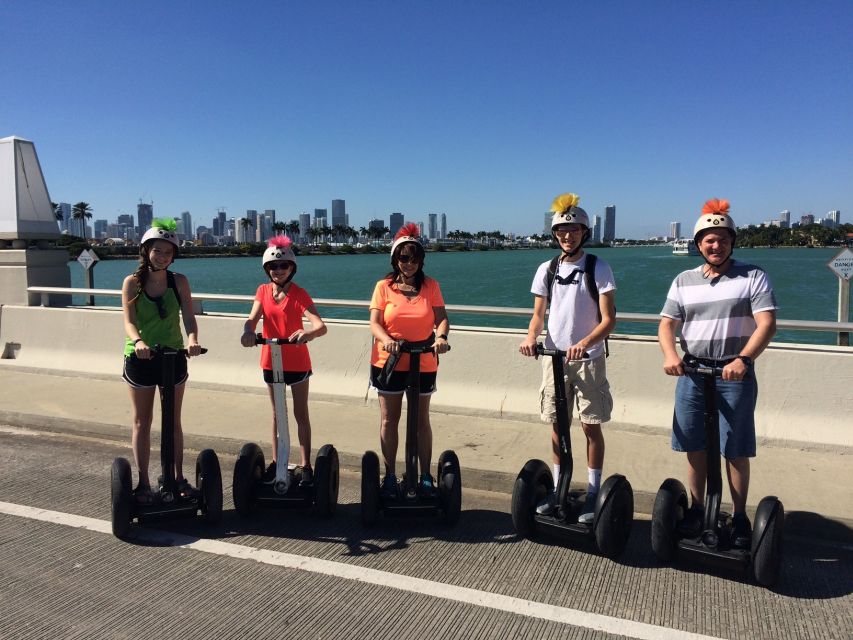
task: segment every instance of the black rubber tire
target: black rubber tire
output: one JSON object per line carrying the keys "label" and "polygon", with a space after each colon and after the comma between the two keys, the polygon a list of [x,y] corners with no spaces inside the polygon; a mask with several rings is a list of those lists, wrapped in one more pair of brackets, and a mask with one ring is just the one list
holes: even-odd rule
{"label": "black rubber tire", "polygon": [[536,506],[546,497],[548,492],[553,486],[553,476],[547,464],[541,460],[531,459],[524,466],[517,476],[513,490],[511,512],[513,524],[517,534],[524,538],[531,538],[535,533],[535,522],[534,518]]}
{"label": "black rubber tire", "polygon": [[361,514],[362,524],[366,527],[372,527],[378,519],[380,503],[379,468],[379,460],[377,454],[371,450],[363,454],[362,463],[361,496]]}
{"label": "black rubber tire", "polygon": [[235,464],[232,485],[232,496],[235,509],[240,516],[247,517],[251,515],[255,502],[255,488],[261,480],[266,467],[263,453],[260,447],[254,443],[246,443],[242,447]]}
{"label": "black rubber tire", "polygon": [[196,485],[201,495],[201,511],[206,521],[211,524],[215,524],[221,521],[222,517],[223,497],[221,470],[217,455],[212,449],[205,449],[200,452],[196,462]]}
{"label": "black rubber tire", "polygon": [[673,562],[677,556],[679,538],[677,532],[677,524],[683,517],[688,508],[688,498],[684,485],[678,480],[670,478],[663,482],[657,493],[653,509],[651,527],[651,545],[655,554],[660,561],[668,563]]}
{"label": "black rubber tire", "polygon": [[121,539],[125,538],[129,530],[133,514],[133,499],[132,476],[130,464],[126,458],[115,458],[111,467],[111,511],[112,531],[115,536]]}
{"label": "black rubber tire", "polygon": [[457,456],[453,450],[445,450],[439,458],[438,475],[438,486],[440,499],[444,515],[444,520],[449,526],[457,523],[461,515],[462,499],[462,492],[461,467]]}
{"label": "black rubber tire", "polygon": [[751,546],[752,574],[757,583],[766,587],[772,587],[777,581],[781,562],[785,513],[782,503],[774,495],[762,499],[757,507],[752,535]]}
{"label": "black rubber tire", "polygon": [[328,517],[334,514],[336,509],[339,491],[339,458],[335,447],[330,444],[326,444],[320,449],[315,460],[315,506],[318,514]]}
{"label": "black rubber tire", "polygon": [[615,474],[609,477],[602,485],[598,495],[593,526],[594,535],[597,547],[602,555],[609,558],[615,558],[622,554],[629,539],[633,522],[634,503],[633,492],[630,482],[622,475]]}

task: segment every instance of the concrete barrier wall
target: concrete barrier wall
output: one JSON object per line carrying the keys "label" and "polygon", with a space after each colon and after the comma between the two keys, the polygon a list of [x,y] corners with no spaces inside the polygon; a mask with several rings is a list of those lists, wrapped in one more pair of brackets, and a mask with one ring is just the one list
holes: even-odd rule
{"label": "concrete barrier wall", "polygon": [[[853,446],[853,348],[773,344],[756,363],[760,387],[757,415],[758,437],[814,445]],[[435,409],[461,414],[528,419],[538,415],[539,362],[519,355],[517,350],[523,331],[453,327],[451,338],[452,351],[441,358],[438,392],[433,401]],[[120,374],[124,335],[120,311],[114,309],[29,307],[6,305],[0,308],[0,344],[7,365],[56,371],[63,374],[107,376]],[[614,398],[614,425],[670,430],[675,379],[662,374],[660,349],[653,338],[618,336],[610,340],[611,355],[606,364]],[[313,366],[312,395],[352,402],[376,398],[367,388],[371,339],[366,321],[329,321],[329,334],[310,344]],[[241,348],[239,340],[244,318],[226,314],[199,316],[200,340],[211,352],[191,363],[191,380],[197,383],[261,387],[258,350]]]}

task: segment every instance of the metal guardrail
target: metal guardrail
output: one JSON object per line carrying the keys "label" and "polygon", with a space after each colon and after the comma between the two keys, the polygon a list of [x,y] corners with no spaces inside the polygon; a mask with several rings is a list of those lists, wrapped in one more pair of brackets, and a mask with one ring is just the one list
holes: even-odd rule
{"label": "metal guardrail", "polygon": [[[777,319],[777,328],[784,330],[815,331],[836,333],[853,332],[853,322],[790,320]],[[96,295],[108,297],[121,297],[121,290],[80,288],[48,287],[31,286],[26,290],[30,293],[41,294],[41,306],[49,306],[50,295]],[[518,317],[530,317],[531,308],[478,306],[468,305],[446,305],[447,312]],[[197,314],[203,311],[201,304],[205,301],[228,302],[243,302],[251,305],[255,296],[248,295],[193,293],[193,300],[197,305]],[[369,301],[357,300],[313,298],[318,307],[327,307],[369,309]],[[617,321],[656,324],[660,321],[660,316],[656,314],[617,312]]]}

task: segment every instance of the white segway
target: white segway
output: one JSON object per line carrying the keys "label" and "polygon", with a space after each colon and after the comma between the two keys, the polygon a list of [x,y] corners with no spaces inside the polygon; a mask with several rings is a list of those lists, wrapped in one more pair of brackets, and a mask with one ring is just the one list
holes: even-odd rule
{"label": "white segway", "polygon": [[305,482],[295,467],[288,464],[290,449],[290,439],[282,351],[282,345],[292,343],[287,339],[263,338],[262,334],[256,334],[256,345],[270,344],[273,369],[273,393],[275,417],[277,430],[275,478],[271,481],[264,481],[265,461],[261,448],[256,443],[247,443],[242,447],[234,468],[233,485],[233,499],[236,510],[240,515],[249,516],[256,507],[287,508],[306,508],[315,507],[319,514],[329,516],[333,514],[336,508],[339,488],[339,463],[337,451],[332,444],[326,444],[320,449],[315,460],[313,478]]}

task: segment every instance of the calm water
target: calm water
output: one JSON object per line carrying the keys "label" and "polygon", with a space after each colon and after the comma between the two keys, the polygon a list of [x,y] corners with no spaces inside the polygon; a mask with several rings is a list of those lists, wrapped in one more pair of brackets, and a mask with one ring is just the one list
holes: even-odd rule
{"label": "calm water", "polygon": [[[554,250],[505,251],[432,253],[427,256],[425,272],[440,282],[447,304],[519,307],[532,307],[530,285],[537,266],[557,254]],[[771,277],[780,307],[778,318],[792,320],[836,320],[838,279],[825,265],[839,249],[738,249],[736,258],[762,266]],[[701,258],[675,257],[667,247],[600,248],[593,251],[611,264],[617,281],[617,309],[625,312],[658,314],[672,280],[679,271],[699,265]],[[300,256],[295,280],[315,298],[369,299],[376,281],[389,271],[388,255]],[[253,295],[257,285],[265,280],[260,258],[178,259],[173,269],[188,276],[194,292]],[[135,268],[135,261],[114,260],[98,262],[94,274],[96,288],[119,289],[123,278]],[[467,314],[452,314],[451,323],[467,325],[523,328],[528,325],[526,319]],[[835,344],[835,335],[796,331],[778,333],[776,341]],[[204,302],[205,310],[248,313],[249,304]],[[657,326],[619,322],[618,333],[654,334]],[[323,317],[366,318],[366,311],[320,308]],[[70,265],[73,287],[84,287],[83,269],[73,261]],[[119,305],[118,298],[95,298],[98,305]],[[83,296],[75,297],[75,303],[83,304]]]}

